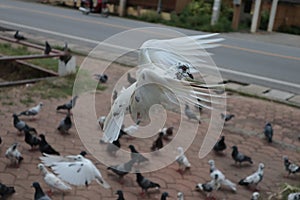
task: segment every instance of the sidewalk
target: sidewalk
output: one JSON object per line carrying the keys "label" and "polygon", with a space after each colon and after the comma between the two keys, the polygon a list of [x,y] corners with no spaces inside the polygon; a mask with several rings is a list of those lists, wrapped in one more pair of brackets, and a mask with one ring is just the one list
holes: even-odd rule
{"label": "sidewalk", "polygon": [[[215,159],[216,167],[224,173],[227,178],[236,183],[242,178],[257,170],[257,166],[262,161],[265,165],[265,176],[259,187],[262,199],[266,199],[270,194],[278,191],[284,182],[295,186],[299,184],[299,175],[292,175],[288,178],[283,177],[287,174],[284,168],[282,156],[287,154],[294,163],[300,163],[300,142],[298,138],[300,131],[300,109],[269,101],[242,96],[235,93],[228,92],[227,110],[236,116],[224,128],[222,134],[226,137],[227,148],[224,155],[217,155],[211,151],[208,156],[201,160],[198,157],[199,148],[209,124],[210,112],[205,110],[202,115],[203,122],[200,126],[196,137],[186,154],[192,165],[190,172],[182,176],[174,170],[178,169],[177,162],[156,171],[144,174],[144,176],[160,184],[161,186],[160,192],[149,190],[149,196],[142,197],[138,195],[141,191],[136,182],[134,173],[125,176],[123,185],[119,184],[116,177],[106,170],[106,165],[97,165],[105,180],[113,187],[109,190],[105,190],[94,181],[88,188],[82,187],[73,187],[73,190],[62,198],[61,193],[55,192],[52,199],[79,200],[112,200],[116,199],[114,192],[119,189],[123,190],[125,199],[130,200],[146,199],[159,200],[162,192],[166,191],[173,197],[169,199],[176,199],[177,192],[183,192],[187,200],[205,199],[205,195],[194,190],[195,185],[210,180],[208,160]],[[33,199],[34,190],[30,186],[33,181],[39,181],[44,191],[49,190],[37,168],[39,161],[40,152],[28,152],[29,147],[24,141],[24,136],[16,136],[16,130],[12,124],[12,113],[23,110],[28,107],[18,101],[22,96],[23,86],[5,89],[1,94],[0,121],[2,125],[1,134],[2,139],[1,150],[3,158],[0,162],[0,178],[2,183],[15,186],[16,192],[10,199],[18,200],[25,199]],[[76,154],[86,149],[80,139],[74,126],[70,131],[70,135],[63,136],[56,131],[56,127],[64,115],[55,111],[57,105],[64,103],[70,99],[53,100],[43,100],[44,106],[37,120],[33,121],[24,120],[37,129],[39,133],[45,133],[48,142],[63,155]],[[109,78],[106,90],[96,94],[96,109],[97,117],[108,113],[113,86],[121,75],[125,74],[130,68],[114,64],[107,72]],[[18,169],[7,166],[9,162],[4,156],[5,151],[12,143],[17,141],[21,145],[20,150],[24,157],[24,161]],[[239,199],[246,200],[251,198],[252,191],[237,185],[237,192],[233,193],[224,187],[213,194],[219,199],[235,200]],[[238,145],[240,151],[252,157],[255,164],[240,167],[235,165],[231,157],[231,149],[232,145]],[[122,138],[120,142],[124,150],[128,150],[127,146],[132,143],[142,152],[148,152],[154,138],[130,140]],[[262,133],[264,125],[268,121],[273,124],[274,132],[273,144],[268,144]],[[170,114],[166,126],[174,126],[176,132],[180,123],[180,116],[176,114]],[[97,160],[89,153],[87,157],[97,163]],[[34,98],[33,106],[42,100]],[[3,104],[8,99],[12,101],[10,105]],[[99,144],[99,149],[106,148]],[[97,126],[96,119],[93,123]]]}

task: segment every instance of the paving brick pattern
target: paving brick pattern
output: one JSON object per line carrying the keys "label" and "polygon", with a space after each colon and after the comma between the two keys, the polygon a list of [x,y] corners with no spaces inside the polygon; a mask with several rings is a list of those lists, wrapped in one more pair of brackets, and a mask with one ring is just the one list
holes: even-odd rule
{"label": "paving brick pattern", "polygon": [[[150,190],[148,196],[140,197],[141,190],[135,181],[135,174],[129,174],[125,177],[123,186],[118,182],[116,177],[106,170],[106,166],[101,164],[97,165],[103,176],[113,188],[106,190],[94,182],[87,188],[83,187],[73,187],[72,191],[63,195],[56,191],[51,198],[69,200],[102,199],[111,200],[116,199],[114,192],[121,188],[124,192],[125,198],[129,200],[144,199],[160,199],[161,192],[166,191],[173,197],[169,199],[176,199],[177,192],[183,192],[186,200],[205,199],[205,194],[194,191],[196,183],[209,181],[209,170],[208,159],[214,159],[218,168],[223,171],[227,178],[236,183],[245,176],[256,171],[259,162],[265,163],[265,175],[263,180],[259,185],[263,199],[280,188],[281,184],[286,182],[293,185],[299,183],[300,175],[296,175],[289,178],[284,177],[285,173],[282,160],[282,155],[288,155],[291,160],[300,163],[300,157],[298,153],[300,146],[300,141],[298,140],[300,111],[299,109],[276,103],[232,94],[228,94],[228,112],[235,114],[235,118],[226,124],[222,133],[226,138],[227,148],[224,155],[217,155],[213,152],[209,153],[203,160],[198,158],[199,145],[202,141],[208,126],[210,114],[207,110],[203,111],[202,117],[203,121],[193,142],[186,154],[192,165],[191,170],[182,176],[176,172],[177,163],[173,163],[168,166],[153,172],[143,174],[161,185],[160,191]],[[10,199],[33,199],[34,189],[29,186],[34,181],[39,181],[44,190],[49,190],[37,168],[39,161],[40,152],[29,152],[30,146],[24,142],[24,136],[18,136],[12,124],[12,113],[20,111],[27,107],[16,100],[21,97],[23,87],[12,88],[14,99],[10,100],[16,102],[12,105],[6,105],[0,104],[0,111],[1,136],[3,140],[1,147],[0,172],[0,179],[3,183],[15,186],[16,192]],[[48,142],[63,155],[76,154],[85,149],[78,136],[76,129],[72,127],[69,135],[62,135],[55,130],[59,122],[65,115],[55,111],[56,106],[69,100],[68,99],[53,100],[43,100],[44,106],[37,119],[33,121],[21,118],[37,129],[39,133],[45,133]],[[96,93],[96,107],[98,116],[107,114],[109,110],[111,91],[116,80],[131,68],[114,65],[106,72],[109,76],[108,87],[105,91]],[[6,148],[16,141],[20,143],[20,150],[24,156],[24,161],[19,168],[13,168],[9,166],[9,161],[4,156]],[[225,188],[213,193],[218,199],[250,199],[252,191],[238,185],[236,194]],[[235,166],[231,156],[231,145],[237,145],[242,152],[253,157],[254,165]],[[154,138],[130,140],[121,139],[122,148],[127,149],[128,144],[134,144],[139,151],[148,152]],[[264,125],[268,120],[274,125],[274,143],[268,144],[262,134]],[[180,121],[178,114],[169,113],[166,124],[177,128]],[[97,163],[95,158],[90,154],[86,156]],[[36,103],[42,100],[35,98]],[[120,159],[118,153],[116,160]],[[36,105],[33,102],[30,106]]]}

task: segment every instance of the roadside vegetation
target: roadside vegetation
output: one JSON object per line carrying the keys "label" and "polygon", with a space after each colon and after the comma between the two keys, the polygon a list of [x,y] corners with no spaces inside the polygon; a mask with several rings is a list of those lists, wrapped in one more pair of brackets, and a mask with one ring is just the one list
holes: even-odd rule
{"label": "roadside vegetation", "polygon": [[171,19],[167,20],[163,19],[160,14],[155,11],[149,11],[142,14],[138,17],[130,16],[129,17],[149,22],[166,24],[167,25],[184,28],[197,30],[211,32],[227,32],[232,31],[231,22],[233,14],[233,9],[229,6],[223,3],[221,6],[220,16],[218,21],[215,25],[211,26],[211,17],[212,13],[213,1],[195,0],[186,6],[180,14],[171,13]]}
{"label": "roadside vegetation", "polygon": [[[95,80],[92,79],[87,72],[81,70],[73,74],[62,77],[49,77],[45,79],[32,84],[28,84],[19,86],[21,94],[20,103],[28,105],[36,101],[34,100],[37,99],[65,98],[72,95],[73,91],[73,85],[76,77],[79,72],[81,76],[82,87],[79,92],[82,92],[94,85],[95,85]],[[8,81],[21,80],[33,78],[38,72],[33,72],[29,67],[19,66],[16,67],[17,63],[11,62],[4,62],[4,63],[0,72],[1,78],[0,76],[1,81]],[[39,54],[42,52],[33,51],[26,47],[8,43],[0,43],[0,55],[6,56],[21,55],[26,55]],[[58,62],[57,58],[45,58],[41,59],[27,60],[25,61],[43,68],[57,72],[58,68]],[[0,88],[0,100],[3,98],[2,105],[14,105],[13,100],[14,99],[13,94],[10,90],[14,90],[15,86],[11,87]],[[106,89],[106,85],[98,84],[95,90],[102,90]],[[14,68],[13,72],[5,71],[12,67]]]}

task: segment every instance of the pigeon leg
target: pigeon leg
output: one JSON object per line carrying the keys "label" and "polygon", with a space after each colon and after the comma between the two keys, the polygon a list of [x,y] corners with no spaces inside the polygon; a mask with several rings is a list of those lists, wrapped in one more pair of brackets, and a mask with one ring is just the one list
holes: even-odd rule
{"label": "pigeon leg", "polygon": [[53,194],[53,193],[51,189],[50,188],[47,192],[47,194],[50,198]]}
{"label": "pigeon leg", "polygon": [[120,176],[119,178],[119,182],[122,186],[124,183],[124,178]]}

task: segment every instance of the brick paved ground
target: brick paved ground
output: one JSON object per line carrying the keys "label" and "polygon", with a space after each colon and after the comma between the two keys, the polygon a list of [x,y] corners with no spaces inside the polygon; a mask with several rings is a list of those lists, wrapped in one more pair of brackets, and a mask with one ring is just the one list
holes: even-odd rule
{"label": "brick paved ground", "polygon": [[[224,156],[217,155],[212,152],[201,161],[198,157],[199,145],[208,126],[209,111],[204,111],[202,116],[204,120],[193,143],[186,153],[192,165],[190,172],[182,176],[176,172],[178,164],[174,163],[157,171],[143,174],[162,185],[160,191],[149,192],[149,196],[143,197],[139,196],[140,190],[135,181],[135,174],[130,174],[125,177],[124,185],[119,184],[114,176],[110,176],[104,165],[97,165],[104,177],[111,184],[112,189],[106,190],[93,181],[89,188],[73,187],[72,191],[64,196],[66,200],[97,199],[104,199],[111,200],[116,199],[113,193],[118,189],[123,189],[126,199],[130,200],[143,199],[160,199],[160,194],[164,191],[168,191],[174,200],[178,191],[183,192],[187,200],[200,199],[205,199],[203,194],[193,190],[197,183],[209,180],[209,171],[208,159],[214,159],[218,168],[233,182],[237,182],[242,178],[256,170],[259,162],[265,163],[265,176],[259,187],[264,200],[272,192],[277,191],[281,184],[285,182],[295,185],[299,182],[299,175],[284,178],[285,173],[282,161],[282,156],[287,155],[294,161],[300,161],[298,150],[300,146],[300,140],[298,142],[300,109],[262,100],[240,96],[233,94],[228,97],[228,112],[233,113],[237,116],[225,126],[222,134],[226,136],[227,146],[237,145],[244,152],[252,156],[254,161],[253,166],[236,167],[231,158],[231,149],[227,148]],[[33,181],[39,181],[44,189],[48,189],[37,167],[39,160],[40,152],[31,152],[28,145],[24,141],[24,136],[18,136],[12,124],[12,113],[20,111],[27,107],[18,101],[22,93],[23,87],[9,88],[9,93],[2,93],[1,102],[13,101],[14,105],[0,104],[0,113],[1,135],[3,141],[1,145],[0,180],[6,184],[15,186],[16,192],[11,199],[33,199],[34,190],[30,186]],[[63,136],[55,130],[57,125],[64,115],[55,111],[56,106],[67,101],[69,99],[61,99],[57,100],[43,100],[44,107],[36,121],[27,120],[29,124],[37,128],[39,133],[45,133],[48,142],[63,155],[76,154],[85,149],[78,136],[74,127],[70,130],[70,135]],[[105,115],[109,110],[110,96],[113,83],[130,68],[115,65],[106,72],[109,76],[108,89],[96,94],[97,104],[97,115]],[[8,167],[8,161],[4,156],[7,147],[17,140],[21,144],[20,149],[25,158],[19,169]],[[250,199],[252,192],[238,185],[236,194],[224,188],[214,194],[218,199]],[[275,132],[273,144],[269,144],[263,139],[262,131],[266,120],[273,123]],[[147,151],[151,145],[151,138],[143,141],[138,139],[130,141],[122,138],[121,143],[126,150],[129,143],[135,144],[140,151]],[[166,124],[178,127],[179,119],[178,115],[171,113]],[[61,193],[54,193],[52,199],[62,199]],[[32,106],[42,100],[35,99],[35,103],[31,104]],[[86,156],[96,162],[92,155]],[[11,98],[8,100],[6,94]]]}

